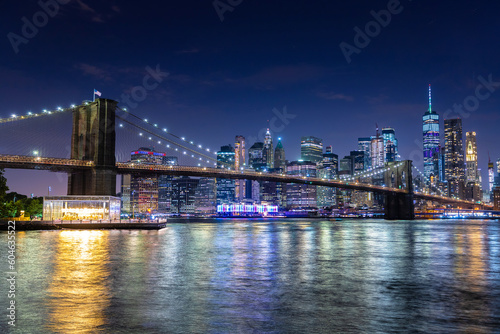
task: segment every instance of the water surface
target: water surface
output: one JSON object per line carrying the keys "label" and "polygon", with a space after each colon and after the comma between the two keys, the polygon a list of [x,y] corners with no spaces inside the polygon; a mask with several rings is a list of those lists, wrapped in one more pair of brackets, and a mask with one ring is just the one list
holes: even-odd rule
{"label": "water surface", "polygon": [[[210,220],[198,223],[173,223],[159,231],[39,231],[17,232],[16,332],[23,333],[321,333],[343,332],[364,333],[410,332],[419,333],[500,333],[500,223],[496,221],[405,221],[363,220],[325,221],[310,219],[258,220]],[[6,279],[1,282],[0,304],[3,310],[8,306]],[[0,249],[7,251],[7,233],[0,234]],[[8,330],[7,319],[3,311],[0,332]],[[6,261],[2,259],[1,272],[8,272]]]}

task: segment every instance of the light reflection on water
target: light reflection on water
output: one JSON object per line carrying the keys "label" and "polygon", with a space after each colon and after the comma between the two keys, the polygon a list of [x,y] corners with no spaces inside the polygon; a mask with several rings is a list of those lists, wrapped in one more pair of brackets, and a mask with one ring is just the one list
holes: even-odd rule
{"label": "light reflection on water", "polygon": [[[373,220],[348,221],[286,220],[215,220],[197,223],[172,223],[162,231],[65,231],[19,232],[17,241],[18,253],[18,331],[32,333],[138,333],[226,333],[267,332],[279,333],[384,332],[458,332],[495,333],[500,327],[500,228],[498,221],[436,221],[392,222]],[[2,234],[0,246],[6,248],[6,234]],[[6,306],[6,296],[1,295],[0,302]],[[0,324],[2,333],[7,328],[5,322]]]}
{"label": "light reflection on water", "polygon": [[106,233],[102,231],[63,231],[58,233],[55,242],[57,247],[54,265],[54,270],[51,275],[46,302],[42,307],[47,308],[49,316],[45,327],[53,332],[62,333],[78,332],[83,333],[91,333],[95,328],[99,328],[105,324],[105,312],[109,305],[109,299],[110,295],[108,286],[109,278],[109,240]]}

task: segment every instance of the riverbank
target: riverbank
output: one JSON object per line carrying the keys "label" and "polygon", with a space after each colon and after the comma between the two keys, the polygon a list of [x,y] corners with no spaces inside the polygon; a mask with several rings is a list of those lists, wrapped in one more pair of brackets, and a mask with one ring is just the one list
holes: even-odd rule
{"label": "riverbank", "polygon": [[111,221],[113,222],[105,221],[106,222],[98,221],[56,221],[58,222],[50,221],[15,221],[15,224],[9,223],[9,219],[0,219],[0,230],[5,231],[9,230],[9,226],[15,226],[15,231],[42,230],[76,229],[94,230],[113,229],[126,229],[149,230],[158,230],[166,227],[166,221],[148,221],[144,222],[138,221]]}

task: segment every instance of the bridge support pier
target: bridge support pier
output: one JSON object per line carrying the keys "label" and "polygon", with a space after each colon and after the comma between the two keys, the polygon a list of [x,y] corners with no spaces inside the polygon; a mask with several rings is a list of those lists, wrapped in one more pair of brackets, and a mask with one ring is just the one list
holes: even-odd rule
{"label": "bridge support pier", "polygon": [[385,200],[386,200],[385,207],[385,219],[390,220],[412,220],[415,218],[414,205],[414,199],[412,194],[387,193]]}
{"label": "bridge support pier", "polygon": [[408,160],[398,162],[391,162],[387,164],[387,171],[384,176],[385,185],[398,189],[406,190],[406,193],[392,192],[386,193],[385,202],[385,219],[392,220],[411,220],[415,219],[413,189],[412,166],[412,161]]}
{"label": "bridge support pier", "polygon": [[73,126],[71,150],[71,159],[88,160],[94,161],[95,168],[87,171],[78,171],[70,173],[68,179],[68,195],[91,195],[114,196],[116,193],[116,175],[115,142],[115,114],[117,103],[116,101],[107,99],[97,99],[97,101],[77,106],[73,112]]}

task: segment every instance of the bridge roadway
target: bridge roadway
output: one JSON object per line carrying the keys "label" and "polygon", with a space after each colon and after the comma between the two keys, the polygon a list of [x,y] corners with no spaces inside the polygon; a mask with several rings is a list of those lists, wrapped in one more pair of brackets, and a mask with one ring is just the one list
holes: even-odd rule
{"label": "bridge roadway", "polygon": [[[159,174],[177,176],[210,177],[214,178],[237,179],[244,179],[285,183],[292,183],[322,186],[382,193],[384,194],[393,193],[398,193],[402,194],[407,193],[407,189],[399,189],[388,187],[374,185],[352,181],[332,180],[301,176],[296,176],[284,174],[275,174],[244,170],[240,171],[206,167],[173,166],[159,165],[149,165],[126,162],[118,162],[115,167],[118,174]],[[0,168],[24,169],[47,170],[57,172],[70,172],[76,170],[80,170],[91,169],[95,167],[94,162],[81,160],[11,155],[0,155]],[[478,205],[472,202],[437,195],[415,192],[414,198],[452,204],[468,206]],[[482,205],[486,208],[490,208],[490,206]]]}

